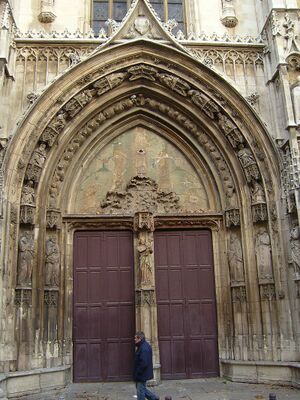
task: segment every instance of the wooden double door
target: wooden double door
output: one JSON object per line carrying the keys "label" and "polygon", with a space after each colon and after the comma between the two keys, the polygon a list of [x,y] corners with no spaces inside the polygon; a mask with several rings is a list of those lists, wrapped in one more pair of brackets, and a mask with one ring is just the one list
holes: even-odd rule
{"label": "wooden double door", "polygon": [[[133,336],[135,329],[134,261],[133,234],[127,231],[97,231],[93,232],[76,232],[74,240],[74,279],[73,310],[74,382],[91,381],[123,381],[132,379],[132,364],[134,352]],[[155,251],[156,286],[160,356],[162,379],[179,379],[218,375],[217,329],[211,240],[210,232],[205,230],[193,231],[159,231],[154,235]]]}

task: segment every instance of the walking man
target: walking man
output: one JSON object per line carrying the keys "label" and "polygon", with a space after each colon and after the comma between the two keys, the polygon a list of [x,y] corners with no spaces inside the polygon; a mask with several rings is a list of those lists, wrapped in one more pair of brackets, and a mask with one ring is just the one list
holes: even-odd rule
{"label": "walking man", "polygon": [[136,332],[134,339],[137,348],[135,353],[134,364],[134,370],[133,377],[136,384],[137,394],[137,400],[145,400],[145,398],[148,400],[159,400],[159,397],[146,388],[146,381],[153,379],[153,370],[152,353],[152,349],[149,343],[145,340],[145,336],[143,332]]}

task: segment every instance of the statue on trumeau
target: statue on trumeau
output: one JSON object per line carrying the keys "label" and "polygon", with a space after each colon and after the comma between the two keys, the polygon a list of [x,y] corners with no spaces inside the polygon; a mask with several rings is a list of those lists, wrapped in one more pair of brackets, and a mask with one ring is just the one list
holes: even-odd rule
{"label": "statue on trumeau", "polygon": [[32,271],[33,266],[34,248],[34,242],[33,238],[29,233],[25,233],[20,239],[19,244],[18,270],[18,280],[17,278],[18,285],[31,285]]}
{"label": "statue on trumeau", "polygon": [[153,252],[153,241],[148,237],[147,233],[140,233],[139,237],[138,242],[137,250],[139,254],[139,266],[140,280],[141,286],[153,286],[153,280],[152,276],[153,274],[152,267],[152,263],[151,256]]}

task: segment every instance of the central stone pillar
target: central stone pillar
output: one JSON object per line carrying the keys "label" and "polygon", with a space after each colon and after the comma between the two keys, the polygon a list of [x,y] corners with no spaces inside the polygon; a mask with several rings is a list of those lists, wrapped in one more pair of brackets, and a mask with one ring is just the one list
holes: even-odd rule
{"label": "central stone pillar", "polygon": [[136,307],[136,329],[144,332],[147,340],[151,343],[153,351],[154,375],[154,380],[157,384],[160,380],[160,367],[159,354],[158,337],[157,314],[157,309],[155,283],[154,250],[154,241],[153,237],[154,227],[154,218],[152,213],[148,212],[137,212],[134,217],[135,245],[135,285]]}

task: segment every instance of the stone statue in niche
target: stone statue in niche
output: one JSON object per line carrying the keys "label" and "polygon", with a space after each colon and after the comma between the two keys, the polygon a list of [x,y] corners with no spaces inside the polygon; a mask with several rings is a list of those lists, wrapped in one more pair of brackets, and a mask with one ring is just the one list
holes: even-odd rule
{"label": "stone statue in niche", "polygon": [[264,190],[262,186],[258,182],[254,181],[252,182],[251,193],[251,200],[252,204],[259,204],[264,203],[266,202]]}
{"label": "stone statue in niche", "polygon": [[300,123],[300,76],[298,76],[296,85],[292,88],[292,96],[294,111],[294,119],[296,124],[299,125]]}
{"label": "stone statue in niche", "polygon": [[295,270],[295,275],[296,279],[300,279],[300,230],[299,226],[294,226],[291,231],[290,238],[291,253],[291,257]]}
{"label": "stone statue in niche", "polygon": [[60,253],[59,246],[58,246],[56,238],[49,238],[46,243],[45,264],[45,270],[46,268],[45,275],[46,275],[45,284],[48,286],[55,286],[55,287],[59,285],[59,275],[60,257]]}
{"label": "stone statue in niche", "polygon": [[140,282],[141,286],[153,286],[153,281],[152,274],[153,276],[152,265],[151,255],[153,252],[153,240],[149,238],[147,233],[145,232],[139,234],[138,244],[137,249],[139,256],[139,266]]}
{"label": "stone statue in niche", "polygon": [[239,149],[237,154],[239,159],[241,163],[244,168],[256,163],[254,156],[251,151],[251,150],[247,148],[242,144],[241,143],[238,147],[238,149]]}
{"label": "stone statue in niche", "polygon": [[228,259],[230,271],[231,283],[239,283],[244,282],[243,256],[241,243],[240,239],[237,235],[233,234],[232,234],[230,238],[230,240],[228,252]]}
{"label": "stone statue in niche", "polygon": [[235,188],[231,185],[227,187],[226,192],[226,208],[229,209],[233,209],[238,208],[237,195],[236,197]]}
{"label": "stone statue in niche", "polygon": [[46,144],[45,143],[41,143],[38,148],[34,151],[31,162],[32,165],[35,165],[41,168],[42,168],[46,160],[47,154],[46,148]]}
{"label": "stone statue in niche", "polygon": [[28,181],[27,186],[26,184],[23,188],[21,199],[21,204],[24,205],[34,205],[35,203],[35,196],[34,185],[33,181]]}
{"label": "stone statue in niche", "polygon": [[256,249],[256,255],[257,265],[258,271],[259,281],[273,281],[272,263],[271,250],[271,244],[270,237],[267,231],[263,231],[257,234],[255,247]]}
{"label": "stone statue in niche", "polygon": [[32,272],[34,253],[34,242],[33,238],[29,233],[25,233],[20,239],[19,244],[18,270],[18,276],[17,281],[18,285],[31,285]]}

